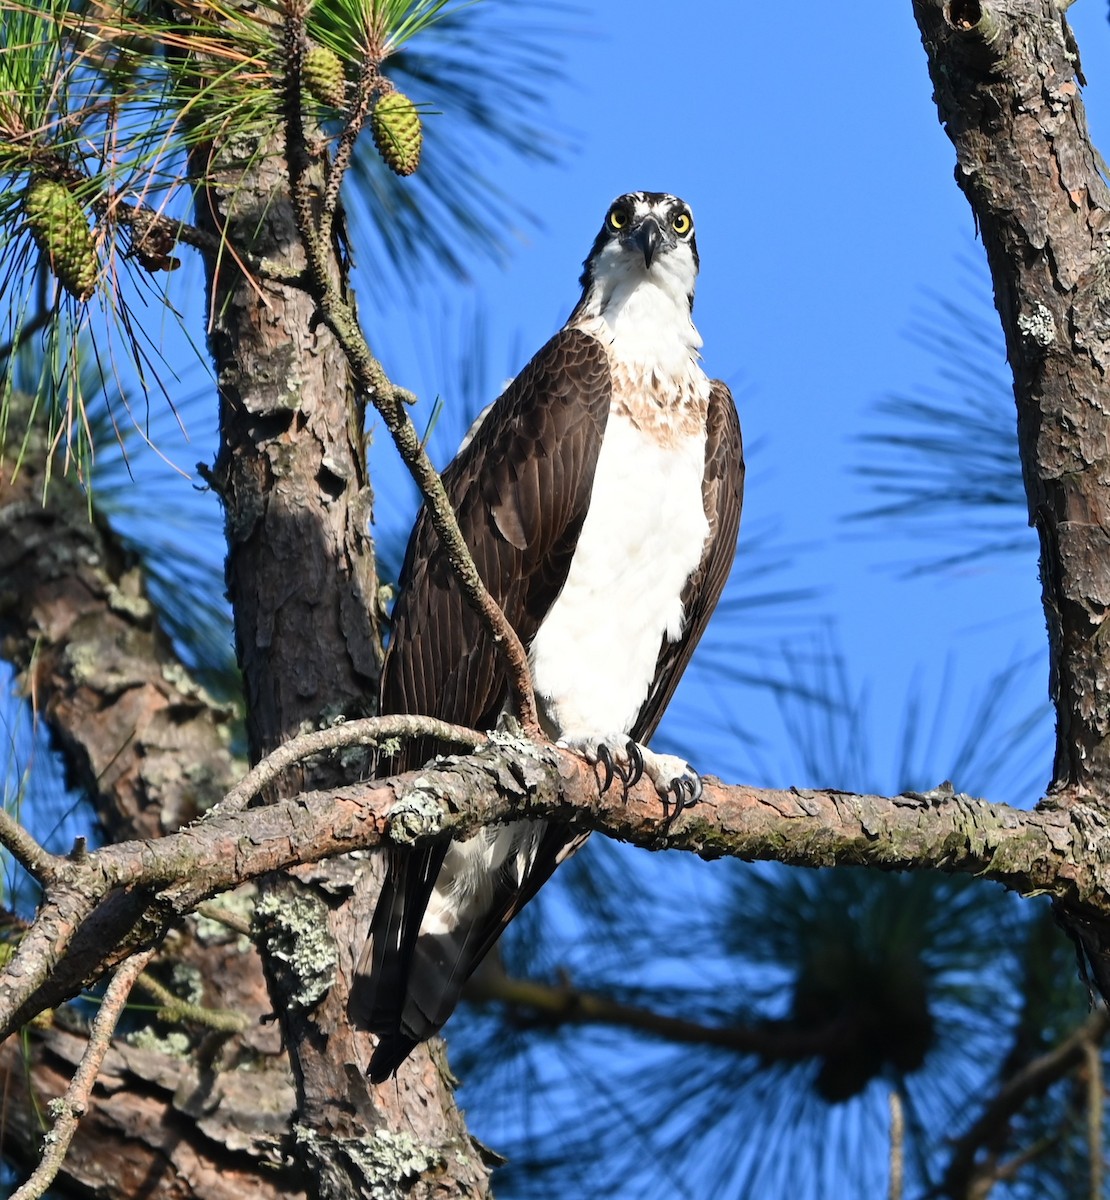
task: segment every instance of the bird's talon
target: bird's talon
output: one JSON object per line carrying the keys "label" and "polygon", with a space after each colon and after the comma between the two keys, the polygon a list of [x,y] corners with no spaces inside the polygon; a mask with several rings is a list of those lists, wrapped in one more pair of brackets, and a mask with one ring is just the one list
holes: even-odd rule
{"label": "bird's talon", "polygon": [[625,751],[629,761],[628,775],[624,782],[626,787],[634,786],[643,777],[645,766],[643,753],[639,745],[633,740],[629,740],[626,745]]}
{"label": "bird's talon", "polygon": [[615,765],[611,754],[604,742],[597,747],[597,759],[603,769],[603,776],[600,791],[603,795],[609,789],[614,777]]}

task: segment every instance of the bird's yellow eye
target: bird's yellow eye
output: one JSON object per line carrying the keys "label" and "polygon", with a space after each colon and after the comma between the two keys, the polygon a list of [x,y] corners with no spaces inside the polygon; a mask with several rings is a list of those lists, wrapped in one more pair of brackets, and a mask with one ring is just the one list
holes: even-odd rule
{"label": "bird's yellow eye", "polygon": [[683,236],[687,234],[691,230],[692,224],[691,218],[689,214],[685,212],[681,212],[673,218],[672,226],[676,234]]}
{"label": "bird's yellow eye", "polygon": [[615,207],[609,211],[607,222],[610,228],[614,231],[619,231],[627,225],[628,221],[628,215],[625,209],[619,207]]}

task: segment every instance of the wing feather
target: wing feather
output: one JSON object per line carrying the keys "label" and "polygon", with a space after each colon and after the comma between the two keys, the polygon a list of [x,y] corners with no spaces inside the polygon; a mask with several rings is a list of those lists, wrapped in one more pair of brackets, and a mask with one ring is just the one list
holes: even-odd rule
{"label": "wing feather", "polygon": [[[463,534],[485,584],[527,647],[563,586],[588,506],[611,397],[608,357],[598,340],[578,330],[563,330],[542,349],[503,394],[442,477]],[[408,545],[383,675],[381,712],[420,713],[481,729],[493,727],[505,702],[506,682],[492,644],[461,595],[427,514],[422,510]],[[386,1077],[418,1039],[407,1036],[417,1019],[405,1007],[419,928],[447,851],[446,842],[413,851],[390,849],[386,878],[358,973],[352,1007],[364,1025],[385,1035],[372,1069],[373,1078]],[[428,1035],[446,1018],[467,975],[518,908],[551,872],[571,836],[565,829],[541,828],[534,863],[541,876],[523,892],[509,871],[500,871],[486,915],[450,951],[458,957],[444,975],[442,993],[413,997]],[[429,759],[439,747],[423,738],[380,767],[383,774],[410,769]],[[429,943],[428,975],[442,966],[443,946]]]}
{"label": "wing feather", "polygon": [[684,617],[682,637],[673,642],[663,639],[656,673],[633,730],[636,741],[646,742],[651,738],[706,627],[728,579],[736,551],[742,505],[745,471],[739,418],[729,389],[722,381],[713,380],[707,416],[705,463],[702,492],[709,532],[698,567],[687,580],[682,597]]}
{"label": "wing feather", "polygon": [[[527,646],[564,583],[587,507],[611,395],[607,359],[597,341],[574,331],[563,331],[523,371],[443,477],[465,537],[484,580]],[[416,936],[447,854],[448,842],[414,851],[391,850],[386,880],[356,984],[355,999],[367,1026],[382,1035],[370,1068],[371,1079],[386,1079],[418,1042],[439,1028],[453,1009],[466,979],[518,911],[586,837],[558,826],[528,821],[513,835],[529,846],[528,866],[521,875],[511,854],[497,868],[482,912],[445,933]],[[383,680],[382,712],[423,712],[483,728],[494,724],[504,701],[505,683],[490,646],[457,589],[430,525],[422,515],[410,541]],[[684,626],[679,641],[661,643],[659,666],[632,733],[640,742],[650,738],[725,586],[735,552],[743,490],[744,469],[739,421],[727,386],[714,381],[710,393],[702,494],[709,530],[700,563],[683,590]],[[426,742],[411,747],[387,769],[397,771],[424,761],[437,747]]]}

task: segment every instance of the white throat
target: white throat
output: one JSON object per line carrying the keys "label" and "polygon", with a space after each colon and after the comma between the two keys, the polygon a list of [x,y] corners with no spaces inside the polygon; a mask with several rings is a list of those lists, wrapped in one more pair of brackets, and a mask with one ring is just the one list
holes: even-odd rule
{"label": "white throat", "polygon": [[695,280],[694,264],[688,255],[672,253],[659,256],[648,269],[641,259],[614,246],[605,248],[595,265],[592,281],[580,305],[575,323],[606,343],[617,361],[662,371],[665,376],[686,375],[698,361],[702,339],[691,319],[691,301]]}

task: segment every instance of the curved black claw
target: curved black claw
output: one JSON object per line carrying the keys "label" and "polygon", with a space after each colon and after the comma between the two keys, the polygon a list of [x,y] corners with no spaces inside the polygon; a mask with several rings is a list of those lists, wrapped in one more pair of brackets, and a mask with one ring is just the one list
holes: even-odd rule
{"label": "curved black claw", "polygon": [[603,742],[597,746],[597,761],[602,767],[604,773],[599,791],[603,794],[607,791],[612,783],[615,772],[620,774],[616,767],[608,746]]}
{"label": "curved black claw", "polygon": [[629,764],[627,774],[621,776],[626,788],[633,786],[643,777],[645,766],[643,754],[640,746],[633,740],[629,739],[626,744],[625,751]]}
{"label": "curved black claw", "polygon": [[679,811],[695,806],[699,797],[700,789],[699,782],[688,776],[681,776],[674,781],[674,788]]}
{"label": "curved black claw", "polygon": [[[700,794],[699,780],[686,775],[673,778],[664,797],[664,830],[669,832],[673,824],[684,810],[695,806]],[[672,796],[674,800],[674,808],[670,809],[669,801]]]}

